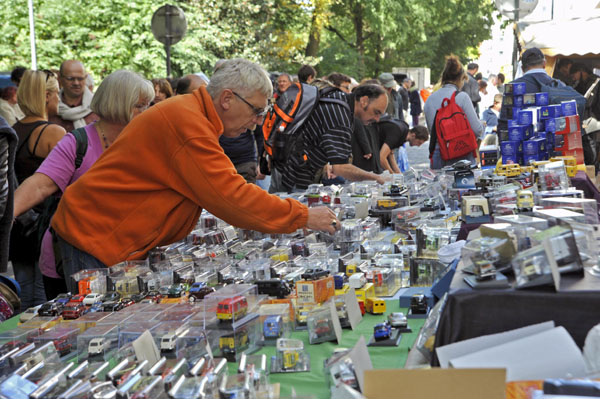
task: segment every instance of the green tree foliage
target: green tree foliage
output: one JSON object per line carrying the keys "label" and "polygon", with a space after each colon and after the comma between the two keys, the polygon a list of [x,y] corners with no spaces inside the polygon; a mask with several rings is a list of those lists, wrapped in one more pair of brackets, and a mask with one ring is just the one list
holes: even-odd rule
{"label": "green tree foliage", "polygon": [[[175,76],[202,71],[210,73],[215,61],[221,58],[244,57],[261,63],[270,70],[295,72],[303,62],[316,66],[321,74],[336,70],[358,78],[374,76],[395,66],[429,66],[432,70],[432,76],[437,77],[442,69],[445,55],[454,53],[466,61],[480,42],[488,38],[493,8],[492,0],[220,0],[177,0],[169,2],[184,9],[188,24],[187,35],[172,48],[172,69]],[[151,78],[166,75],[164,48],[153,36],[150,30],[151,15],[163,4],[148,0],[34,0],[38,61],[39,68],[57,68],[64,59],[81,59],[95,77],[102,77],[119,68],[133,69]],[[0,26],[0,70],[9,70],[16,65],[30,65],[29,33],[27,0],[8,0],[9,6],[0,8],[0,16],[5,23]]]}

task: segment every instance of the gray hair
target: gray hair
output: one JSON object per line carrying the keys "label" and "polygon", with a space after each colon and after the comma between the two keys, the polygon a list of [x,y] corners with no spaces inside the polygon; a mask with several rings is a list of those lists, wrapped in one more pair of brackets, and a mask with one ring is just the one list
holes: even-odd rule
{"label": "gray hair", "polygon": [[91,110],[102,118],[113,123],[117,123],[125,125],[132,119],[133,109],[140,99],[149,103],[155,96],[154,88],[151,82],[134,72],[126,70],[119,70],[112,73],[103,80],[95,93],[90,106]]}
{"label": "gray hair", "polygon": [[244,59],[239,58],[224,61],[220,67],[215,72],[206,88],[213,101],[217,99],[225,89],[230,89],[235,91],[242,96],[252,96],[255,92],[259,92],[268,98],[272,97],[273,91],[272,84],[266,71],[259,65]]}

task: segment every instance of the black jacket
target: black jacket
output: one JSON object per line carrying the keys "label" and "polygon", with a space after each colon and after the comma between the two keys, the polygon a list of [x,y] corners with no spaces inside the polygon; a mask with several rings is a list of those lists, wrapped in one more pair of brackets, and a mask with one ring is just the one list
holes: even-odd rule
{"label": "black jacket", "polygon": [[6,272],[8,263],[10,233],[13,216],[13,206],[14,194],[17,184],[16,177],[14,171],[14,164],[18,140],[15,132],[1,116],[0,119],[0,272]]}

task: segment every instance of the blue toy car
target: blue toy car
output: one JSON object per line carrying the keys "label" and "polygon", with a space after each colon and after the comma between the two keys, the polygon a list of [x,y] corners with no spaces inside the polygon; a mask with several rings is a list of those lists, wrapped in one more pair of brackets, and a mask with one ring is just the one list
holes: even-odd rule
{"label": "blue toy car", "polygon": [[391,327],[389,323],[385,322],[384,323],[380,323],[374,326],[374,335],[375,341],[379,341],[389,339],[391,335]]}
{"label": "blue toy car", "polygon": [[265,339],[273,339],[280,338],[283,333],[283,321],[281,316],[277,315],[278,316],[269,316],[264,320],[263,327],[263,332]]}
{"label": "blue toy car", "polygon": [[202,288],[206,286],[206,283],[204,282],[194,282],[189,289],[189,292],[190,294],[195,293],[199,293]]}

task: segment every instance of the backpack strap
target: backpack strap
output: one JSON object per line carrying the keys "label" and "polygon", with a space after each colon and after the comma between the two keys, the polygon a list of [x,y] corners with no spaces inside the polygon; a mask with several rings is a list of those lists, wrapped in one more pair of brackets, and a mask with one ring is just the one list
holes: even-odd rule
{"label": "backpack strap", "polygon": [[78,128],[70,132],[76,139],[76,157],[74,162],[76,170],[81,166],[84,157],[87,151],[88,144],[88,140],[87,133],[83,127],[82,128]]}
{"label": "backpack strap", "polygon": [[35,124],[34,125],[29,132],[26,137],[21,143],[20,141],[17,151],[18,155],[23,148],[28,142],[31,135],[36,128],[45,124],[46,126],[51,123],[47,121],[38,121],[33,123]]}

